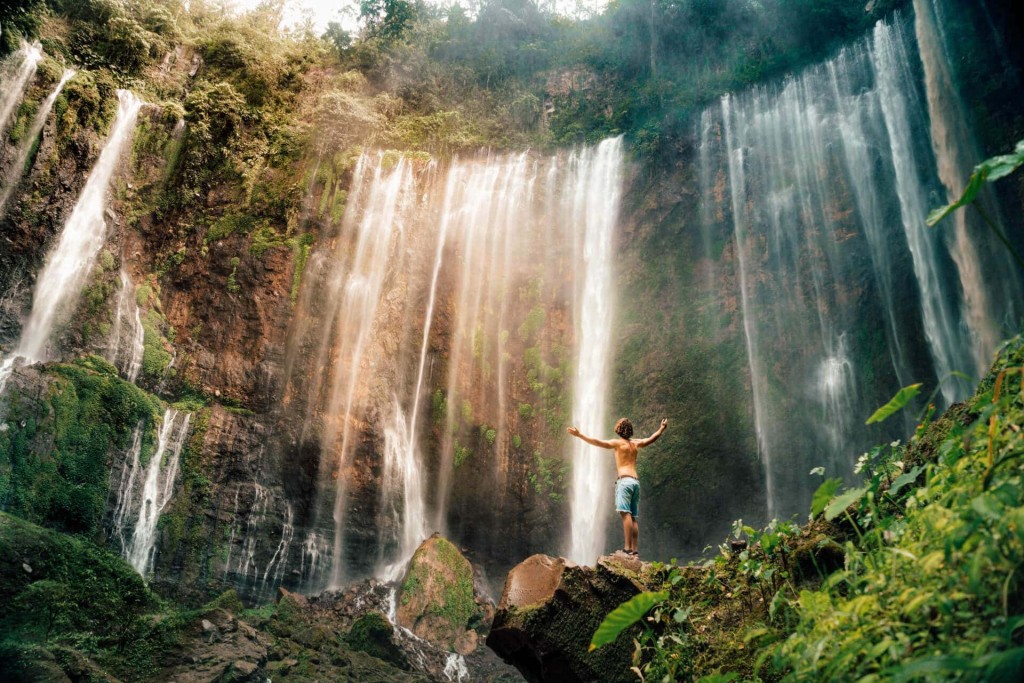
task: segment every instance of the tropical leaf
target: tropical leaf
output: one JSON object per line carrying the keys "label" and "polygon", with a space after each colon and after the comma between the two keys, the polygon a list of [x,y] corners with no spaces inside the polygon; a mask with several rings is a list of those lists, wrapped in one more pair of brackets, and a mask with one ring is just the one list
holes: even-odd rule
{"label": "tropical leaf", "polygon": [[910,471],[894,479],[888,493],[893,497],[897,496],[900,490],[907,485],[913,483],[918,477],[923,469],[921,466],[917,466]]}
{"label": "tropical leaf", "polygon": [[867,425],[883,421],[902,409],[907,406],[912,399],[918,395],[922,386],[921,382],[900,389],[890,401],[878,409],[870,416],[866,422]]}
{"label": "tropical leaf", "polygon": [[1024,140],[1018,142],[1013,153],[990,158],[976,166],[962,195],[956,200],[947,205],[934,210],[929,214],[926,222],[928,226],[932,227],[956,210],[974,202],[978,194],[985,183],[1000,179],[1014,172],[1024,164]]}
{"label": "tropical leaf", "polygon": [[824,481],[813,494],[812,499],[811,516],[816,517],[826,508],[829,503],[835,496],[842,484],[842,479],[838,478],[831,478]]}
{"label": "tropical leaf", "polygon": [[867,491],[867,487],[862,487],[848,490],[840,496],[836,497],[825,509],[825,516],[826,520],[831,521],[843,513],[848,507],[862,498]]}
{"label": "tropical leaf", "polygon": [[621,632],[641,620],[650,609],[657,604],[666,600],[669,595],[668,590],[659,592],[644,592],[623,603],[606,616],[595,632],[589,647],[589,651],[615,641]]}

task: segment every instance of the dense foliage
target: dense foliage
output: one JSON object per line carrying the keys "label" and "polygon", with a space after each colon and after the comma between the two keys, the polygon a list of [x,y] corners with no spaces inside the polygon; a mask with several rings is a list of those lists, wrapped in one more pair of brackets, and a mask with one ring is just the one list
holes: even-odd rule
{"label": "dense foliage", "polygon": [[908,444],[894,443],[874,449],[861,458],[864,485],[840,493],[832,482],[826,482],[805,528],[776,521],[760,532],[738,523],[734,533],[747,543],[723,545],[717,558],[691,567],[664,567],[669,596],[654,608],[637,648],[636,663],[645,680],[677,680],[694,675],[706,681],[751,680],[910,680],[932,676],[970,680],[1015,680],[1024,662],[1019,632],[1024,620],[1024,592],[1019,570],[1024,562],[1024,500],[1021,423],[1024,419],[1024,341],[1019,337],[1006,345],[991,373],[968,403],[955,405],[940,419],[922,424]]}
{"label": "dense foliage", "polygon": [[100,358],[89,357],[75,364],[54,366],[51,371],[48,392],[36,403],[17,393],[4,418],[20,428],[0,430],[0,508],[32,521],[66,531],[91,535],[98,534],[107,499],[111,453],[126,450],[134,429],[142,429],[144,436],[143,459],[152,452],[154,427],[160,407],[157,400],[137,387],[119,378],[115,369]]}

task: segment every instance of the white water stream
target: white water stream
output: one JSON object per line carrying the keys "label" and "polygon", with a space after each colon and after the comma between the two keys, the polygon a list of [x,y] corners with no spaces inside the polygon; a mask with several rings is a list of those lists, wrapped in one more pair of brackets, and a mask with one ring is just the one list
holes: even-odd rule
{"label": "white water stream", "polygon": [[25,166],[31,151],[46,122],[52,108],[67,82],[76,72],[72,70],[66,70],[53,90],[40,106],[28,129],[23,135],[18,145],[14,159],[9,166],[0,189],[0,216],[3,216],[7,204],[12,194],[17,187],[25,171]]}
{"label": "white water stream", "polygon": [[36,71],[37,67],[43,56],[41,46],[37,43],[29,44],[23,43],[6,65],[7,69],[2,75],[2,90],[0,90],[0,135],[5,134],[13,112],[20,101],[25,89]]}
{"label": "white water stream", "polygon": [[[621,137],[603,141],[596,149],[581,150],[569,162],[577,167],[571,201],[572,220],[582,226],[578,233],[578,248],[573,252],[577,290],[575,368],[572,421],[583,433],[602,438],[610,435],[606,407],[612,363],[611,342],[615,298],[613,237],[618,218],[622,188],[623,158]],[[604,533],[612,496],[613,461],[608,454],[575,438],[572,442],[571,539],[568,557],[575,562],[589,564],[605,551]]]}
{"label": "white water stream", "polygon": [[146,576],[152,565],[157,537],[157,525],[161,514],[172,498],[179,469],[180,457],[189,432],[191,414],[168,408],[159,427],[156,446],[144,468],[141,463],[142,440],[141,424],[135,431],[119,484],[112,525],[114,534],[121,542],[124,557],[141,575]]}
{"label": "white water stream", "polygon": [[129,91],[118,90],[119,106],[107,140],[71,214],[66,221],[57,243],[47,256],[45,264],[36,281],[31,312],[23,328],[17,347],[0,365],[0,389],[1,393],[16,362],[27,364],[45,360],[49,341],[54,328],[70,316],[95,262],[96,257],[106,239],[106,223],[104,219],[109,185],[122,154],[134,131],[142,101]]}

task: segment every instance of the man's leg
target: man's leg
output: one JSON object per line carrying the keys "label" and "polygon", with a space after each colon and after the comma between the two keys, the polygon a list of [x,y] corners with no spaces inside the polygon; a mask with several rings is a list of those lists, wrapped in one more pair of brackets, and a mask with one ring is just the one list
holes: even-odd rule
{"label": "man's leg", "polygon": [[632,521],[631,528],[631,549],[638,553],[638,545],[639,527],[637,518],[631,517]]}
{"label": "man's leg", "polygon": [[633,523],[631,514],[628,512],[619,512],[623,522],[624,538],[624,550],[630,550],[634,548],[631,542],[632,538],[632,531]]}

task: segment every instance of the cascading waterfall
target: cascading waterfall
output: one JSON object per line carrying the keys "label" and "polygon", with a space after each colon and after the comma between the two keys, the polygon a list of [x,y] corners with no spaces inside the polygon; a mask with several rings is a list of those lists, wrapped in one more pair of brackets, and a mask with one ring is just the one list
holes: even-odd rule
{"label": "cascading waterfall", "polygon": [[68,80],[73,77],[76,71],[66,69],[54,89],[41,105],[28,129],[19,142],[14,159],[9,166],[0,189],[0,216],[4,215],[7,203],[22,177],[25,171],[25,166],[32,149],[45,124],[53,106]]}
{"label": "cascading waterfall", "polygon": [[4,386],[16,362],[31,363],[44,360],[52,330],[71,313],[106,238],[106,224],[104,218],[109,184],[127,143],[131,138],[143,102],[128,90],[118,90],[119,105],[109,136],[72,212],[67,220],[55,246],[48,255],[35,287],[32,308],[16,348],[0,365],[0,392]]}
{"label": "cascading waterfall", "polygon": [[[861,422],[899,387],[914,381],[939,382],[946,405],[965,396],[965,383],[947,379],[953,371],[977,373],[979,360],[975,351],[996,324],[1015,309],[1012,288],[991,286],[970,276],[995,256],[965,248],[958,237],[949,247],[938,232],[926,229],[924,219],[943,184],[926,137],[929,124],[912,42],[907,37],[901,15],[878,24],[871,37],[848,47],[833,59],[790,78],[780,86],[765,86],[724,97],[718,107],[704,111],[699,129],[702,226],[706,251],[718,235],[734,244],[736,277],[750,376],[755,429],[766,478],[769,517],[801,511],[816,483],[806,472],[821,464],[832,474],[849,474],[856,455],[880,437],[865,432]],[[720,198],[723,174],[728,177],[728,199]]]}
{"label": "cascading waterfall", "polygon": [[43,56],[41,46],[37,43],[29,44],[23,43],[10,60],[10,73],[3,74],[3,89],[0,95],[0,135],[5,134],[12,114],[21,99],[25,89],[35,73],[38,65]]}
{"label": "cascading waterfall", "polygon": [[[514,279],[521,276],[508,261],[512,254],[524,254],[521,239],[529,235],[532,219],[528,212],[533,205],[533,187],[537,171],[536,164],[523,155],[456,161],[449,170],[440,222],[442,239],[450,235],[461,259],[454,297],[456,317],[449,353],[449,369],[445,394],[449,406],[445,418],[445,437],[441,445],[441,475],[439,485],[439,499],[446,502],[450,495],[454,466],[468,458],[472,448],[466,435],[458,429],[459,424],[477,419],[476,412],[494,413],[493,436],[487,438],[497,454],[495,496],[500,497],[503,486],[503,454],[507,453],[509,437],[505,419],[508,389],[505,368],[510,331],[506,321],[508,296]],[[436,528],[446,530],[446,504],[438,506]],[[489,386],[488,396],[475,395],[474,387]],[[441,249],[435,267],[440,268]]]}
{"label": "cascading waterfall", "polygon": [[141,369],[144,350],[144,330],[141,320],[139,308],[137,304],[135,287],[127,273],[123,269],[120,273],[120,288],[113,323],[108,340],[107,358],[129,382],[135,382]]}
{"label": "cascading waterfall", "polygon": [[[622,188],[622,138],[603,141],[596,149],[583,150],[569,162],[577,167],[572,197],[571,219],[583,222],[582,234],[578,236],[580,247],[573,252],[577,257],[576,361],[573,388],[573,420],[584,433],[607,434],[606,405],[612,361],[611,346],[614,303],[614,277],[613,239]],[[572,441],[571,539],[569,559],[581,563],[593,562],[604,550],[604,511],[609,508],[612,471],[607,454],[598,452],[580,440]]]}
{"label": "cascading waterfall", "polygon": [[[314,274],[305,283],[293,337],[293,354],[307,353],[313,367],[330,369],[309,377],[304,389],[286,388],[286,402],[303,395],[309,419],[299,436],[318,434],[322,472],[318,517],[306,534],[299,571],[311,581],[330,564],[330,585],[339,585],[348,574],[369,573],[398,579],[415,548],[434,530],[486,544],[450,505],[461,469],[479,481],[493,505],[477,506],[477,518],[497,514],[507,497],[523,486],[523,479],[509,479],[509,457],[521,444],[522,429],[544,430],[560,450],[564,439],[562,393],[579,395],[573,418],[602,433],[606,381],[574,387],[568,370],[582,353],[597,376],[606,376],[610,366],[611,244],[621,187],[622,143],[618,139],[559,158],[541,159],[529,154],[458,159],[446,166],[368,153],[357,162],[343,220],[332,240],[330,260],[310,259]],[[611,461],[587,454],[595,467],[588,502],[575,510],[571,524],[590,523],[611,478]],[[365,470],[381,466],[375,499],[365,497]],[[573,349],[573,326],[593,325]],[[511,372],[515,358],[524,358],[527,376]],[[602,526],[593,524],[594,547],[603,546]],[[335,539],[328,552],[323,546],[329,528]],[[348,510],[359,508],[358,519],[346,522]],[[440,338],[446,353],[437,353]],[[329,506],[332,525],[325,524]]]}
{"label": "cascading waterfall", "polygon": [[156,447],[145,467],[144,474],[140,460],[141,448],[138,428],[133,436],[130,465],[126,460],[125,467],[128,475],[122,477],[115,507],[114,520],[115,535],[124,540],[129,519],[133,519],[131,540],[122,548],[126,559],[143,577],[149,572],[154,558],[157,535],[157,525],[161,514],[173,496],[181,454],[189,432],[191,414],[168,408],[165,412],[158,433]]}

